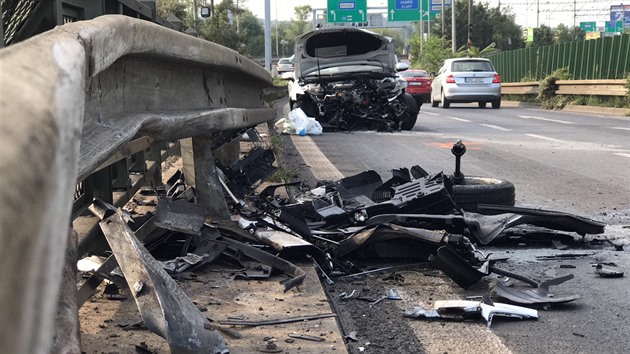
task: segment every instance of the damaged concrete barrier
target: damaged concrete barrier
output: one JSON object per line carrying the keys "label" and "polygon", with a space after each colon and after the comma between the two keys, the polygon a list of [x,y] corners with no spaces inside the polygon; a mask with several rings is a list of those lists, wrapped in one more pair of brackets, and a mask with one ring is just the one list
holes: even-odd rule
{"label": "damaged concrete barrier", "polygon": [[[151,141],[191,138],[193,146],[205,144],[217,132],[254,126],[274,118],[274,109],[267,108],[262,95],[263,88],[271,86],[271,76],[261,67],[232,50],[144,21],[124,16],[113,15],[64,25],[25,41],[0,50],[0,143],[0,165],[1,195],[5,206],[0,216],[0,352],[44,352],[49,350],[54,332],[54,324],[75,185],[117,154],[134,138],[146,137]],[[209,209],[221,213],[226,209],[215,206],[212,196],[223,193],[212,168],[213,160],[207,153],[204,160],[192,155],[185,161],[185,168],[194,171],[194,180]]]}

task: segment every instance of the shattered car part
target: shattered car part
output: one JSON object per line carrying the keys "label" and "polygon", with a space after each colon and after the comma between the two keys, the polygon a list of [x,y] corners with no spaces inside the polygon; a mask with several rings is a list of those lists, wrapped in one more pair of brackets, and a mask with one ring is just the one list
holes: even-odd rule
{"label": "shattered car part", "polygon": [[320,314],[308,316],[293,317],[281,319],[266,320],[258,321],[239,320],[233,319],[234,320],[217,321],[222,325],[232,325],[255,326],[273,325],[307,321],[333,317],[337,317],[337,314],[331,313],[327,314]]}
{"label": "shattered car part", "polygon": [[493,290],[496,295],[500,297],[516,303],[528,305],[537,304],[543,305],[548,304],[556,304],[570,302],[579,299],[580,295],[576,295],[561,297],[557,297],[549,292],[549,286],[562,284],[564,282],[573,278],[573,273],[565,276],[540,282],[535,289],[531,289],[523,290],[505,286],[506,285],[500,283],[496,284]]}
{"label": "shattered car part", "polygon": [[271,149],[267,149],[257,146],[252,149],[245,157],[235,162],[228,167],[223,167],[218,165],[225,174],[228,179],[228,186],[231,191],[241,197],[251,190],[257,187],[260,183],[268,178],[275,173],[276,169],[273,165],[275,161],[275,155]]}
{"label": "shattered car part", "polygon": [[316,336],[302,334],[296,333],[289,333],[288,336],[292,338],[308,340],[313,341],[320,342],[325,340],[325,338]]}
{"label": "shattered car part", "polygon": [[494,316],[517,318],[521,319],[526,318],[538,319],[538,312],[533,309],[501,303],[486,304],[480,301],[456,300],[448,300],[444,301],[436,301],[431,309],[427,310],[421,307],[416,307],[405,310],[404,317],[423,318],[436,318],[457,320],[461,320],[480,317],[484,319],[488,327],[490,327]]}
{"label": "shattered car part", "polygon": [[190,234],[199,235],[205,219],[206,209],[204,205],[191,203],[185,200],[174,200],[170,198],[159,197],[157,209],[155,217],[155,226],[169,230]]}
{"label": "shattered car part", "polygon": [[166,339],[172,353],[227,353],[228,349],[223,339],[217,332],[205,329],[204,325],[207,321],[192,302],[135,237],[133,233],[121,216],[117,213],[104,220],[100,224],[104,234],[120,266],[131,289],[138,289],[132,292],[145,324],[151,331]]}
{"label": "shattered car part", "polygon": [[165,270],[172,273],[179,273],[185,271],[190,268],[194,266],[199,264],[204,261],[204,257],[193,253],[190,253],[183,257],[178,257],[174,259],[160,262]]}
{"label": "shattered car part", "polygon": [[385,131],[404,129],[411,130],[416,122],[419,109],[412,96],[403,92],[407,82],[396,76],[396,71],[408,68],[396,64],[393,41],[389,38],[372,32],[350,27],[321,29],[303,34],[296,39],[295,71],[296,81],[289,81],[289,91],[291,110],[295,106],[301,108],[308,116],[316,118],[323,126],[341,130],[352,130],[358,128],[364,128]]}
{"label": "shattered car part", "polygon": [[387,267],[376,269],[371,270],[347,275],[344,278],[345,280],[350,281],[356,278],[377,274],[394,270],[401,270],[410,269],[422,266],[425,266],[429,263],[415,263],[403,265]]}
{"label": "shattered car part", "polygon": [[624,272],[620,271],[613,270],[608,268],[603,268],[605,267],[601,264],[594,264],[596,265],[592,265],[596,268],[595,270],[595,274],[597,274],[601,277],[606,278],[619,278],[624,276]]}

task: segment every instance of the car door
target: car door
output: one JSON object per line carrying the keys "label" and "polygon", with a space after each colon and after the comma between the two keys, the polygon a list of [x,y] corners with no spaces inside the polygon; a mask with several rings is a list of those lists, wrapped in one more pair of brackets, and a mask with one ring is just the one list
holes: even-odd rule
{"label": "car door", "polygon": [[435,101],[440,99],[440,95],[442,82],[442,78],[444,74],[446,66],[446,63],[443,63],[443,64],[440,69],[439,68],[438,74],[433,80],[433,81],[431,85],[431,95]]}

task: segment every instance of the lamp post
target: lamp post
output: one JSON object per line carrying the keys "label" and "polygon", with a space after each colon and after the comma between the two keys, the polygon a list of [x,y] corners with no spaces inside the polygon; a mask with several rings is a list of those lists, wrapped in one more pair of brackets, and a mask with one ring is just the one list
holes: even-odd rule
{"label": "lamp post", "polygon": [[284,55],[285,47],[288,43],[288,41],[284,39],[283,38],[280,42],[282,46],[282,57],[286,56]]}

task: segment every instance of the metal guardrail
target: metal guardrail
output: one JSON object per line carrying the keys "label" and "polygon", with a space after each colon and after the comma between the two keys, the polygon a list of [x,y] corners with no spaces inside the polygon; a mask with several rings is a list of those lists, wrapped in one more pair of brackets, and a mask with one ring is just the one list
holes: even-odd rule
{"label": "metal guardrail", "polygon": [[[180,139],[187,181],[195,181],[198,201],[207,205],[214,215],[222,215],[227,210],[214,165],[212,150],[213,135],[228,130],[250,127],[273,119],[275,112],[264,103],[262,90],[271,86],[271,76],[264,69],[230,49],[168,29],[150,22],[117,15],[67,24],[0,50],[0,175],[3,206],[0,215],[0,352],[48,352],[53,337],[56,305],[62,278],[61,270],[68,237],[75,194],[82,194],[84,186],[76,183],[89,181],[94,172],[108,171],[108,183],[117,170],[106,165],[123,156],[140,151],[159,168],[160,151],[166,141]],[[148,170],[144,160],[123,158],[127,173],[137,168]],[[117,174],[127,185],[129,176]]]}
{"label": "metal guardrail", "polygon": [[[561,95],[589,95],[612,96],[624,96],[628,94],[625,80],[557,80],[556,83],[557,88],[554,94]],[[540,82],[518,82],[516,83],[503,83],[501,89],[501,94],[532,95],[538,94]]]}

